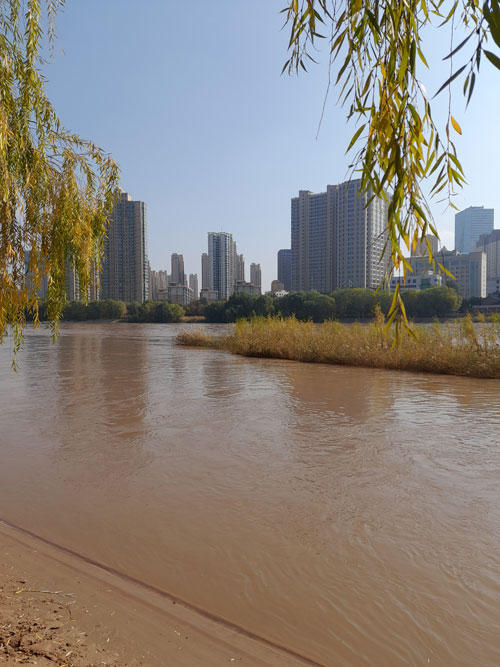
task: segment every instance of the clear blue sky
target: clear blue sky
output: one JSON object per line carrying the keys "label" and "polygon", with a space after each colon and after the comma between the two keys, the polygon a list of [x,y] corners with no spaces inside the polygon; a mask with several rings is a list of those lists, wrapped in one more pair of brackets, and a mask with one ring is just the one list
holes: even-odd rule
{"label": "clear blue sky", "polygon": [[[303,188],[322,192],[328,184],[344,181],[349,161],[344,152],[354,128],[345,124],[345,113],[335,105],[336,93],[331,95],[318,141],[316,134],[327,83],[326,55],[319,54],[320,63],[298,77],[280,76],[286,56],[287,36],[278,13],[284,0],[228,0],[179,2],[170,0],[67,0],[67,8],[58,18],[55,60],[45,69],[49,94],[65,126],[110,151],[122,168],[122,188],[148,204],[149,252],[152,269],[169,269],[171,252],[184,253],[186,272],[200,273],[200,255],[207,250],[207,231],[230,231],[248,266],[253,261],[262,263],[264,290],[276,276],[276,251],[290,245],[290,198]],[[457,89],[454,108],[465,135],[455,138],[469,182],[454,202],[461,208],[479,204],[498,209],[496,226],[500,226],[499,140],[500,74],[486,61],[468,112]],[[428,91],[433,94],[447,74],[440,62],[448,47],[438,32],[426,36],[432,71],[421,74]],[[439,204],[432,207],[444,244],[453,248],[454,212]],[[448,103],[445,96],[437,104],[436,113]]]}

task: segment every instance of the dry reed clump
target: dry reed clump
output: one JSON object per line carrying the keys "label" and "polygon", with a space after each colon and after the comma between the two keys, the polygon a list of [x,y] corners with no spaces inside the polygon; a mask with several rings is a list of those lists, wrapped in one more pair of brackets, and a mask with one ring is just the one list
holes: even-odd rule
{"label": "dry reed clump", "polygon": [[284,359],[300,361],[437,373],[483,378],[500,378],[500,316],[495,316],[487,323],[484,318],[475,325],[469,315],[452,324],[441,325],[437,322],[429,327],[413,325],[410,333],[403,331],[395,342],[395,328],[387,329],[382,315],[378,314],[372,323],[366,326],[356,323],[350,326],[331,320],[317,326],[311,322],[300,322],[293,318],[263,317],[237,322],[233,334],[219,337],[208,335],[202,332],[183,332],[178,338],[179,344],[226,349],[238,355]]}
{"label": "dry reed clump", "polygon": [[181,345],[186,346],[210,348],[212,349],[217,348],[228,349],[228,344],[227,340],[230,336],[213,336],[206,334],[203,330],[189,331],[183,330],[177,335],[176,342]]}

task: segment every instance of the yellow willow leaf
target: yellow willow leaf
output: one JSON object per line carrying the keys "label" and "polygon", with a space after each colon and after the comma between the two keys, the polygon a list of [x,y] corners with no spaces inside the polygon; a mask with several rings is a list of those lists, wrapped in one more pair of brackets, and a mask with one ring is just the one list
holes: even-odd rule
{"label": "yellow willow leaf", "polygon": [[462,135],[462,131],[460,126],[453,116],[450,116],[450,118],[452,125],[454,129],[458,134]]}

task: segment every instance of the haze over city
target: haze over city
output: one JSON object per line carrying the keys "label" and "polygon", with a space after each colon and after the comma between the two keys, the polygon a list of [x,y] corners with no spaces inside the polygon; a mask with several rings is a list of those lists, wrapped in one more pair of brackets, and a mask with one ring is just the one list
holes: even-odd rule
{"label": "haze over city", "polygon": [[[331,90],[318,140],[316,136],[328,80],[325,53],[318,53],[319,64],[297,78],[279,74],[286,58],[287,34],[282,27],[281,2],[260,0],[249,4],[221,0],[216,3],[174,3],[151,0],[139,6],[130,0],[89,1],[85,3],[70,2],[58,19],[54,59],[46,69],[48,93],[66,127],[92,139],[113,155],[122,168],[122,187],[136,199],[148,203],[149,256],[152,269],[169,269],[171,253],[183,253],[187,272],[201,274],[200,255],[207,250],[207,232],[230,231],[246,261],[261,263],[264,292],[276,276],[276,250],[290,246],[290,200],[301,188],[321,193],[327,185],[342,182],[348,175],[349,158],[344,151],[355,128],[345,123],[345,111],[335,105],[337,93]],[[454,200],[459,209],[482,205],[500,210],[500,197],[496,183],[495,114],[482,115],[483,108],[497,108],[500,96],[495,70],[486,61],[467,112],[459,89],[455,90],[454,110],[464,136],[453,135],[469,182]],[[422,73],[422,79],[431,97],[447,75],[448,63],[440,63],[449,45],[434,43],[430,32],[426,47],[433,69]],[[436,203],[433,210],[443,244],[453,248],[454,211]],[[447,107],[447,95],[434,101],[435,117]]]}

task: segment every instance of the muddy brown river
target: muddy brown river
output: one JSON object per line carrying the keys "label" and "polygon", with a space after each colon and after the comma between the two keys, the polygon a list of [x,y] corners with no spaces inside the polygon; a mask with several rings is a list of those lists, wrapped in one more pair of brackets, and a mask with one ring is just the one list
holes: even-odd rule
{"label": "muddy brown river", "polygon": [[500,666],[500,382],[235,357],[223,352],[175,347],[176,325],[81,324],[63,324],[61,338],[53,345],[48,331],[28,331],[18,374],[12,374],[9,343],[0,346],[0,517],[165,591],[325,666],[406,665]]}

